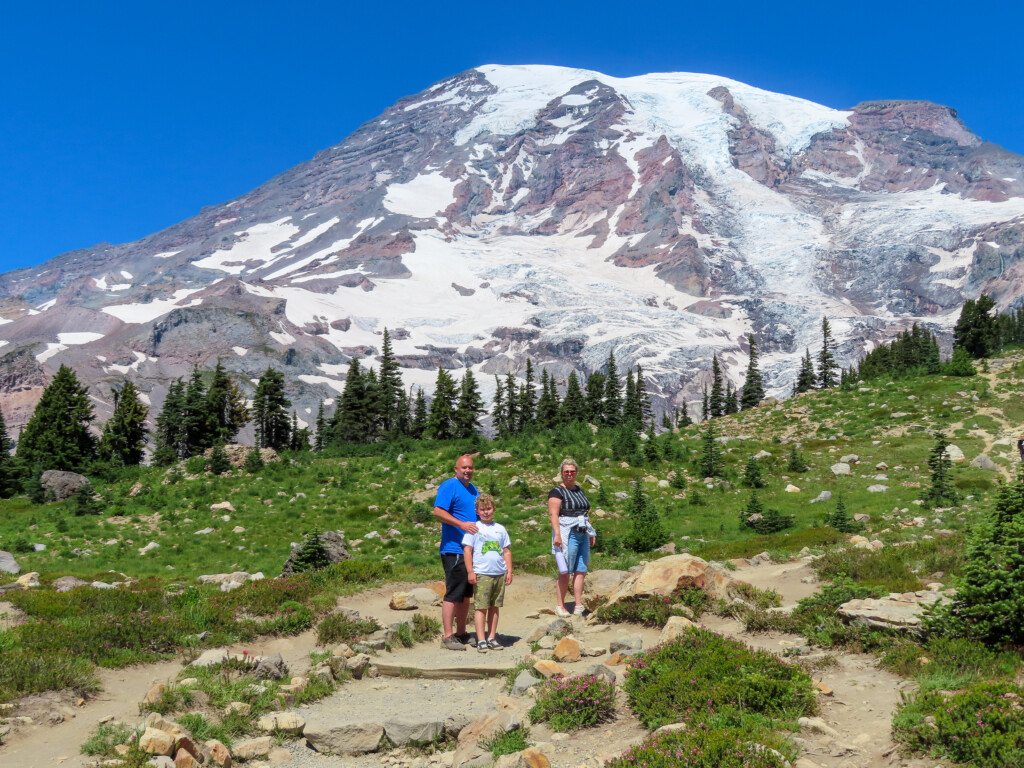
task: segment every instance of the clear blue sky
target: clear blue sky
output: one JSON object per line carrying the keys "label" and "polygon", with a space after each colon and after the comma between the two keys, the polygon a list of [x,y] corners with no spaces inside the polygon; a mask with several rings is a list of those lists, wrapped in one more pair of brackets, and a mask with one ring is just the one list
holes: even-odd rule
{"label": "clear blue sky", "polygon": [[754,2],[579,2],[575,3],[405,2],[193,2],[55,2],[9,3],[0,18],[0,271],[38,264],[60,253],[102,242],[128,242],[180,221],[205,206],[227,201],[335,143],[397,100],[454,73],[485,63],[539,63],[590,68],[620,77],[667,70],[713,73],[838,108],[873,99],[925,99],[952,106],[977,135],[1024,154],[1024,60],[1018,46],[1024,19],[1021,2]]}

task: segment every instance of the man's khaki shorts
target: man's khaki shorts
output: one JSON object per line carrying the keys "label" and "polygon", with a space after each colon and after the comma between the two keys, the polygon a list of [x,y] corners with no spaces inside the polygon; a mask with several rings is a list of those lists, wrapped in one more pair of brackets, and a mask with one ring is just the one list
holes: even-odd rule
{"label": "man's khaki shorts", "polygon": [[477,575],[474,606],[475,610],[485,610],[492,607],[502,607],[505,590],[506,574],[496,576],[484,575]]}

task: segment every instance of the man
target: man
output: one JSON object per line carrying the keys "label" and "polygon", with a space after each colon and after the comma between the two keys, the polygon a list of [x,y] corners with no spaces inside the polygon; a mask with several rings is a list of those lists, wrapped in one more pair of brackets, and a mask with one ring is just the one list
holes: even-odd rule
{"label": "man", "polygon": [[[479,492],[471,482],[474,469],[472,456],[462,455],[457,460],[454,467],[455,476],[443,482],[438,489],[433,514],[442,522],[440,553],[445,575],[446,592],[442,604],[442,616],[443,634],[440,647],[450,650],[465,650],[465,644],[459,637],[468,638],[466,627],[467,618],[473,596],[473,588],[469,581],[463,551],[462,540],[465,533],[474,534],[478,533],[475,503]],[[457,627],[458,637],[454,631]]]}

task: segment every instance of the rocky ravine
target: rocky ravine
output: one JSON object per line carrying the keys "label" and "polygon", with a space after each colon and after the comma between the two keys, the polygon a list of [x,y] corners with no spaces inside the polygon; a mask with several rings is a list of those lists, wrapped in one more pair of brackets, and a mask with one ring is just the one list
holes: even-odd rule
{"label": "rocky ravine", "polygon": [[[798,768],[865,768],[889,765],[911,768],[932,768],[942,761],[899,758],[890,734],[891,717],[908,683],[876,667],[871,656],[837,653],[838,666],[816,677],[822,684],[820,719],[810,722],[796,737],[803,750]],[[495,704],[522,715],[530,700],[505,697],[500,679],[416,679],[369,676],[349,682],[328,698],[296,710],[311,730],[356,723],[457,719],[461,722],[475,719]],[[0,750],[3,765],[17,768],[84,767],[90,761],[77,754],[79,745],[101,719],[112,718],[134,723],[141,720],[136,706],[153,684],[173,680],[181,665],[170,663],[102,673],[105,692],[96,699],[80,705],[52,697],[34,700],[29,709],[37,723],[18,727]],[[541,613],[552,603],[553,581],[523,574],[512,584],[501,620],[501,634],[512,647],[487,654],[446,652],[429,643],[375,658],[376,663],[424,669],[458,666],[481,670],[508,668],[529,651],[525,639],[555,618]],[[644,733],[621,702],[616,722],[565,737],[539,725],[531,727],[531,738],[556,768],[598,767],[642,738]],[[418,758],[400,752],[332,757],[310,750],[302,739],[274,752],[273,760],[298,766],[374,768],[383,764],[447,768],[453,761],[454,753]],[[805,562],[740,566],[732,575],[755,586],[779,591],[786,606],[816,591],[813,573]],[[298,637],[275,639],[233,650],[265,655],[280,653],[296,674],[309,664],[308,652],[315,648],[312,632]],[[775,652],[802,645],[802,638],[780,634],[746,636],[738,622],[707,615],[703,622],[713,630]],[[585,646],[609,648],[613,640],[638,634],[645,648],[658,642],[659,631],[626,626],[599,627],[592,624],[576,629]],[[388,608],[393,586],[341,599],[338,603],[389,623],[409,614]],[[571,675],[608,656],[562,664]],[[264,765],[267,759],[253,758],[246,765]],[[45,724],[48,711],[62,715]]]}

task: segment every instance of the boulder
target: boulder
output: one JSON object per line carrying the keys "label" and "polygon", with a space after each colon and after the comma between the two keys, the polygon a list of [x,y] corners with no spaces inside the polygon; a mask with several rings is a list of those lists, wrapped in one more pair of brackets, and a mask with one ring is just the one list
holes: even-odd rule
{"label": "boulder", "polygon": [[236,511],[231,502],[227,501],[216,503],[210,506],[210,511],[215,513],[220,511],[232,513],[236,512]]}
{"label": "boulder", "polygon": [[840,463],[855,464],[859,461],[859,456],[855,454],[847,454],[849,455],[843,455],[840,459]]}
{"label": "boulder", "polygon": [[139,740],[139,748],[145,753],[153,755],[164,755],[169,756],[173,754],[175,745],[175,740],[173,736],[157,728],[151,727],[147,727]]}
{"label": "boulder", "polygon": [[24,574],[15,580],[15,584],[24,590],[40,586],[39,577],[39,572],[30,572],[25,574]]}
{"label": "boulder", "polygon": [[945,454],[951,463],[961,463],[966,461],[966,458],[962,450],[956,444],[950,444],[946,446]]}
{"label": "boulder", "polygon": [[942,593],[928,590],[922,590],[914,593],[892,593],[888,597],[876,599],[855,599],[841,605],[837,610],[837,615],[847,623],[872,628],[916,632],[921,628],[923,613],[929,605],[948,600]]}
{"label": "boulder", "polygon": [[714,598],[725,598],[735,581],[723,566],[713,565],[698,557],[687,554],[667,556],[648,563],[638,571],[631,573],[609,592],[607,603],[612,604],[635,597],[660,596],[669,596],[678,589],[691,587],[702,589]]}
{"label": "boulder", "polygon": [[423,608],[440,605],[441,600],[433,590],[428,588],[421,587],[405,592],[393,592],[389,605],[392,610],[415,610],[419,608]]}
{"label": "boulder", "polygon": [[319,752],[330,752],[336,755],[345,756],[358,755],[376,751],[384,734],[384,728],[381,724],[368,722],[339,724],[310,722],[306,724],[304,736],[308,745]]}
{"label": "boulder", "polygon": [[567,636],[560,639],[553,650],[553,657],[556,662],[567,663],[572,663],[580,660],[582,653],[582,647],[578,640],[571,636]]}
{"label": "boulder", "polygon": [[819,502],[831,500],[832,496],[832,492],[825,490],[827,491],[821,491],[818,496],[810,501],[811,505],[812,504]]}
{"label": "boulder", "polygon": [[551,764],[547,756],[541,751],[534,747],[530,747],[521,751],[501,756],[494,764],[494,768],[550,768]]}
{"label": "boulder", "polygon": [[241,741],[235,743],[232,749],[232,754],[235,759],[244,761],[258,758],[262,758],[268,755],[273,746],[273,740],[271,736],[262,736]]}
{"label": "boulder", "polygon": [[[341,533],[336,531],[326,531],[320,534],[319,538],[327,552],[330,563],[335,564],[351,558],[344,539]],[[294,571],[294,562],[299,550],[297,549],[291,552],[282,569],[282,576],[292,575]]]}
{"label": "boulder", "polygon": [[283,659],[280,653],[273,656],[261,659],[254,670],[253,675],[256,679],[266,679],[281,680],[288,676],[288,668]]}
{"label": "boulder", "polygon": [[201,764],[199,760],[190,752],[183,748],[179,748],[176,753],[174,759],[175,768],[199,768]]}
{"label": "boulder", "polygon": [[221,742],[215,739],[205,741],[205,746],[209,749],[211,757],[211,762],[221,768],[231,768],[232,764],[232,759],[230,750]]}
{"label": "boulder", "polygon": [[262,731],[266,733],[281,733],[293,736],[297,736],[301,735],[305,726],[305,720],[295,712],[286,711],[269,714],[262,717],[258,720],[257,727]]}
{"label": "boulder", "polygon": [[225,662],[228,658],[228,654],[227,650],[223,648],[211,649],[203,652],[200,656],[193,660],[189,666],[198,667],[208,667]]}
{"label": "boulder", "polygon": [[790,493],[798,493],[802,491],[799,487],[792,484],[787,484],[783,491]]}
{"label": "boulder", "polygon": [[987,471],[998,471],[998,465],[987,455],[981,454],[971,461],[970,466]]}
{"label": "boulder", "polygon": [[53,582],[53,586],[57,592],[61,593],[69,591],[75,588],[89,585],[90,583],[72,576],[64,576],[57,579]]}
{"label": "boulder", "polygon": [[682,634],[689,628],[698,626],[697,624],[681,616],[671,616],[663,628],[659,638],[659,644],[663,644],[674,640]]}
{"label": "boulder", "polygon": [[512,458],[512,453],[505,451],[498,451],[490,453],[484,455],[484,459],[495,460],[502,460]]}
{"label": "boulder", "polygon": [[[531,688],[542,682],[537,677],[530,673],[530,671],[524,669],[518,674],[513,683],[511,690],[511,695],[516,696],[521,695]],[[602,665],[594,665],[597,666],[604,666]]]}
{"label": "boulder", "polygon": [[583,602],[588,610],[594,612],[605,596],[610,594],[631,574],[626,570],[600,569],[588,573],[584,582],[584,591]]}
{"label": "boulder", "polygon": [[4,573],[15,574],[20,573],[21,569],[13,555],[7,551],[0,550],[0,572]]}
{"label": "boulder", "polygon": [[621,637],[610,642],[609,647],[610,652],[614,654],[619,651],[638,651],[642,649],[643,645],[642,637],[639,633],[627,636]]}
{"label": "boulder", "polygon": [[550,660],[540,660],[534,664],[533,669],[545,678],[550,678],[560,676],[564,676],[567,674],[565,669],[555,662]]}
{"label": "boulder", "polygon": [[838,476],[843,475],[851,475],[851,467],[849,463],[843,462],[838,462],[830,467],[833,474]]}
{"label": "boulder", "polygon": [[772,457],[772,453],[764,450],[761,450],[752,457],[756,460],[760,460],[770,458]]}
{"label": "boulder", "polygon": [[877,493],[884,492],[888,490],[888,486],[880,484],[873,484],[867,488],[868,492]]}
{"label": "boulder", "polygon": [[601,678],[611,682],[616,682],[616,673],[610,669],[608,665],[600,663],[596,663],[589,665],[585,671],[585,674]]}
{"label": "boulder", "polygon": [[90,485],[89,479],[78,473],[54,470],[48,470],[43,472],[40,478],[40,482],[45,492],[54,496],[58,501],[66,499],[75,494],[79,489]]}
{"label": "boulder", "polygon": [[443,734],[445,725],[444,720],[429,715],[429,713],[424,713],[422,717],[403,717],[385,721],[384,726],[384,731],[388,739],[397,747],[402,747],[412,743],[429,743],[434,741]]}

